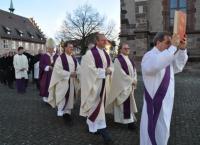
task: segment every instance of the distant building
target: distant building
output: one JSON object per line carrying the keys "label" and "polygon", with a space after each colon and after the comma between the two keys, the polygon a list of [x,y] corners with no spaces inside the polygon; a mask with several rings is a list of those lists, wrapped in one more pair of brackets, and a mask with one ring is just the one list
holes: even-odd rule
{"label": "distant building", "polygon": [[34,18],[27,18],[14,14],[13,15],[14,10],[13,5],[11,0],[11,5],[9,9],[11,11],[9,12],[5,12],[7,11],[0,10],[0,54],[4,53],[8,51],[15,51],[19,46],[23,46],[25,49],[26,50],[31,53],[37,53],[38,49],[44,49],[45,43],[46,43],[46,39],[44,35],[38,26],[33,19]]}
{"label": "distant building", "polygon": [[174,10],[181,10],[187,13],[187,25],[188,45],[188,49],[190,60],[200,58],[200,0],[121,0],[121,32],[120,37],[121,41],[127,41],[133,49],[132,52],[136,57],[141,58],[148,49],[152,49],[150,45],[155,34],[160,31],[166,31],[173,32],[174,14]]}

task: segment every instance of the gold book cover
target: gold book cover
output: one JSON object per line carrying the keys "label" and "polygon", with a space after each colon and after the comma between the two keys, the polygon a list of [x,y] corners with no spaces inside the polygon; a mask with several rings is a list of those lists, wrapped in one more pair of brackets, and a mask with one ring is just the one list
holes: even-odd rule
{"label": "gold book cover", "polygon": [[175,11],[174,24],[174,33],[178,34],[179,35],[181,40],[183,39],[186,32],[186,13],[182,11],[177,11],[179,10]]}

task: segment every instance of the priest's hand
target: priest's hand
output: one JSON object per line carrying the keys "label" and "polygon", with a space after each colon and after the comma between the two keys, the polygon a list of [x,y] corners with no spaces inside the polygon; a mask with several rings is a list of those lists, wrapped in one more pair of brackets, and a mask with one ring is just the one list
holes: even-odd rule
{"label": "priest's hand", "polygon": [[77,77],[77,73],[75,72],[71,72],[70,77],[72,78],[76,78]]}
{"label": "priest's hand", "polygon": [[187,46],[187,36],[185,36],[183,40],[181,40],[179,45],[178,48],[182,50],[185,50]]}
{"label": "priest's hand", "polygon": [[180,39],[179,35],[175,34],[173,34],[171,41],[171,43],[172,45],[177,47],[177,49],[180,43]]}
{"label": "priest's hand", "polygon": [[112,73],[112,71],[108,68],[106,68],[106,75],[111,75]]}
{"label": "priest's hand", "polygon": [[51,66],[49,66],[49,70],[53,70],[53,67]]}
{"label": "priest's hand", "polygon": [[135,89],[137,85],[137,81],[134,80],[132,84],[132,85]]}

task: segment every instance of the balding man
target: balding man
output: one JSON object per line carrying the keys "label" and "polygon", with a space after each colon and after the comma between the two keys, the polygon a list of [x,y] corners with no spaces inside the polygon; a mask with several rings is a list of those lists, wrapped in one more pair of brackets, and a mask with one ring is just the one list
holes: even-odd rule
{"label": "balding man", "polygon": [[83,116],[87,117],[87,121],[86,121],[89,128],[89,132],[94,133],[98,132],[98,133],[102,135],[103,138],[105,143],[108,144],[112,142],[109,134],[107,130],[106,131],[105,109],[105,104],[107,93],[108,95],[109,80],[112,73],[111,68],[111,61],[110,57],[106,51],[105,50],[105,45],[107,44],[107,40],[104,34],[98,34],[96,37],[96,46],[89,50],[87,52],[85,56],[83,56],[81,64],[81,102],[80,115]]}

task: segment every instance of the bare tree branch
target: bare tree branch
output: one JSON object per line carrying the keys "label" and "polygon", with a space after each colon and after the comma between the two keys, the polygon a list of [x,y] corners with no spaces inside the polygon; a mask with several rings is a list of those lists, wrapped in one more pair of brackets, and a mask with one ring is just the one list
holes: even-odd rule
{"label": "bare tree branch", "polygon": [[93,34],[99,31],[103,32],[109,39],[112,38],[114,38],[115,34],[113,34],[115,25],[114,23],[109,23],[109,24],[105,26],[105,17],[100,15],[98,12],[89,5],[85,4],[85,5],[79,7],[71,14],[67,14],[66,18],[63,22],[63,24],[57,34],[56,38],[62,40],[80,40],[80,44],[82,50],[83,48],[83,54],[85,50],[87,45],[86,43],[88,42],[87,38],[88,38]]}

